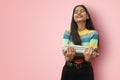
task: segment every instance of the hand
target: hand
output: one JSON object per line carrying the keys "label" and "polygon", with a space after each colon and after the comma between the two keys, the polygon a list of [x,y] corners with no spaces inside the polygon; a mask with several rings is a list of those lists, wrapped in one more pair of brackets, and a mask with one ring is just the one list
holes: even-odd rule
{"label": "hand", "polygon": [[76,53],[75,49],[71,47],[67,47],[69,48],[67,49],[65,57],[66,61],[72,61],[73,60]]}
{"label": "hand", "polygon": [[86,48],[84,52],[85,61],[86,61],[90,62],[96,55],[95,50],[94,48],[90,47],[91,48]]}

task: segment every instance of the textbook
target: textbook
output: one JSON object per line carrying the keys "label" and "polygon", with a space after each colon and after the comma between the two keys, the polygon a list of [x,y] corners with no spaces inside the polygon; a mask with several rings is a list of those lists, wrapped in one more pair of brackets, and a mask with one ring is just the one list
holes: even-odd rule
{"label": "textbook", "polygon": [[67,50],[68,47],[71,47],[75,49],[77,53],[84,53],[85,49],[89,47],[86,46],[74,45],[65,45],[63,48],[63,50]]}
{"label": "textbook", "polygon": [[[75,45],[65,45],[63,48],[63,50],[67,50],[68,47],[71,47],[75,49],[76,51],[76,53],[84,53],[85,49],[88,48],[89,48],[89,46],[85,46]],[[100,54],[96,52],[92,53],[95,54],[99,55]]]}

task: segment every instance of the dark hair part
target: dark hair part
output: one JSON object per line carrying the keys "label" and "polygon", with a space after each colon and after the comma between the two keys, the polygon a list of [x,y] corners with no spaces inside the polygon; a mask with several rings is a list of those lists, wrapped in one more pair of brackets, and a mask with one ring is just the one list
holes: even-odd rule
{"label": "dark hair part", "polygon": [[89,19],[86,20],[86,28],[90,30],[95,30],[94,26],[91,19],[90,15],[88,11],[84,5],[79,5],[75,6],[75,8],[73,10],[72,18],[71,23],[71,27],[70,38],[71,36],[75,45],[81,45],[81,42],[80,37],[77,30],[78,30],[78,28],[77,24],[74,19],[74,13],[76,8],[79,7],[79,6],[84,8],[89,18]]}

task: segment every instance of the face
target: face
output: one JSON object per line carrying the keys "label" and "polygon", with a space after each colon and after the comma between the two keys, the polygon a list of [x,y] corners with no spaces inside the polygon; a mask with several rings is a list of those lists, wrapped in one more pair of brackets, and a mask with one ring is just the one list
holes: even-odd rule
{"label": "face", "polygon": [[88,20],[88,16],[84,8],[80,6],[79,6],[75,9],[74,14],[74,18],[75,22],[79,23],[78,22],[86,21],[87,18]]}

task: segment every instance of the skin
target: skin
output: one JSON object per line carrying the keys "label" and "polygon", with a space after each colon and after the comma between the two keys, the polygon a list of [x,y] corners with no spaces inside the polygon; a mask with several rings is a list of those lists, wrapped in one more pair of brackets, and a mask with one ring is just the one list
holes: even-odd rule
{"label": "skin", "polygon": [[[76,8],[74,14],[74,19],[78,26],[78,32],[83,31],[85,28],[86,30],[86,19],[90,19],[89,18],[84,8],[80,6]],[[95,54],[91,54],[95,51],[91,46],[90,48],[86,48],[84,53],[85,61],[86,61],[90,62],[92,59],[96,57],[96,55]],[[66,61],[72,61],[73,60],[76,53],[74,48],[68,47],[69,48],[65,51],[64,52],[65,57]]]}
{"label": "skin", "polygon": [[76,8],[74,14],[74,19],[78,26],[78,31],[82,31],[82,30],[86,29],[86,19],[88,19],[89,18],[84,8],[79,6],[79,7]]}

